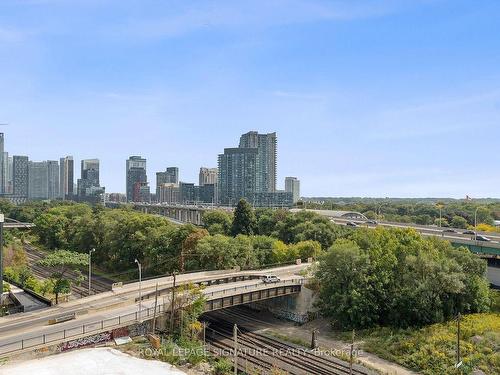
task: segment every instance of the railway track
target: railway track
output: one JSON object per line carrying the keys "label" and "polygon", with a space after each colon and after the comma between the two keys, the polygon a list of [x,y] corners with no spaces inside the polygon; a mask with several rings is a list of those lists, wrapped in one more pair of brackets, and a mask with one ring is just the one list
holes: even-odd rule
{"label": "railway track", "polygon": [[[54,268],[41,267],[38,263],[42,259],[47,255],[29,243],[25,243],[23,246],[26,252],[29,267],[35,276],[40,279],[48,279],[55,270]],[[109,279],[99,276],[93,276],[91,288],[93,294],[105,292],[111,290],[113,281]],[[72,284],[71,289],[73,298],[80,298],[88,296],[88,289],[85,285],[88,281],[88,276],[84,274],[85,278],[81,285]],[[68,276],[73,279],[77,279],[79,275],[75,272],[69,270]]]}
{"label": "railway track", "polygon": [[[264,374],[268,374],[276,368],[286,371],[289,375],[346,375],[351,373],[349,364],[323,352],[314,351],[301,347],[288,344],[276,339],[253,332],[241,326],[238,333],[238,368],[240,372],[247,373],[257,369]],[[206,337],[209,348],[215,355],[231,356],[234,352],[233,323],[208,315],[206,320],[210,323]],[[354,364],[352,375],[373,375],[371,371]]]}

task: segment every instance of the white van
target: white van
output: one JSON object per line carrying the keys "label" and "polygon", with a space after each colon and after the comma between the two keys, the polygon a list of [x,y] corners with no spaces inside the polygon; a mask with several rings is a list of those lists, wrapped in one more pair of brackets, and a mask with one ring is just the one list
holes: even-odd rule
{"label": "white van", "polygon": [[263,279],[263,282],[266,283],[275,283],[280,282],[280,280],[277,276],[273,275],[265,275]]}

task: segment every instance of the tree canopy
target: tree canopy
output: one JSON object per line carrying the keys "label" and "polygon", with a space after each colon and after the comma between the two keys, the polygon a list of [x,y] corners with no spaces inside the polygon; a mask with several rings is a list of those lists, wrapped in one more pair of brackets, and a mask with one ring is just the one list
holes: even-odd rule
{"label": "tree canopy", "polygon": [[320,306],[325,315],[331,317],[336,325],[343,328],[363,328],[379,325],[386,325],[403,327],[441,322],[461,313],[484,312],[488,310],[489,302],[489,285],[485,277],[486,263],[465,248],[455,248],[447,242],[434,238],[424,238],[413,230],[379,228],[375,230],[361,229],[354,232],[346,239],[338,239],[321,259],[317,273],[320,286]]}
{"label": "tree canopy", "polygon": [[247,235],[251,235],[254,233],[254,229],[256,225],[256,221],[255,216],[253,209],[247,201],[241,198],[238,203],[234,212],[234,217],[231,230],[231,233],[234,237],[240,234]]}
{"label": "tree canopy", "polygon": [[[56,303],[58,303],[58,298],[61,293],[70,293],[72,283],[80,283],[82,280],[80,269],[89,265],[89,259],[87,254],[78,253],[66,250],[58,250],[48,254],[44,259],[37,262],[42,266],[53,270],[51,277],[53,281],[52,292],[56,298]],[[67,275],[67,271],[73,271],[80,275],[77,279],[71,278]]]}

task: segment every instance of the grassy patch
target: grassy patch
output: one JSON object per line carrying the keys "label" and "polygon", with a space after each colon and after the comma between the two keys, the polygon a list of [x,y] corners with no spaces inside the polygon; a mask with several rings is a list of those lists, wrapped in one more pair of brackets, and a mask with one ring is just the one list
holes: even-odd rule
{"label": "grassy patch", "polygon": [[300,338],[294,337],[292,337],[272,331],[268,331],[268,335],[278,339],[279,340],[304,347],[308,348],[311,344]]}
{"label": "grassy patch", "polygon": [[418,329],[401,329],[379,328],[357,332],[357,339],[363,338],[362,349],[399,364],[427,375],[456,374],[470,374],[475,369],[479,369],[488,374],[500,374],[500,315],[495,313],[488,314],[472,314],[463,316],[461,326],[461,356],[463,363],[462,372],[458,372],[454,367],[456,355],[457,329],[456,321],[432,325]]}
{"label": "grassy patch", "polygon": [[490,297],[491,295],[491,312],[498,313],[500,313],[500,291],[492,291]]}

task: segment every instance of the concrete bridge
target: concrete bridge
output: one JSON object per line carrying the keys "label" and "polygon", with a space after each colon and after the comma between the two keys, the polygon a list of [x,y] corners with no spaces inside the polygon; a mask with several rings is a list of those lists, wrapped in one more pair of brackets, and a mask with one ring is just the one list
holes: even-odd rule
{"label": "concrete bridge", "polygon": [[[112,291],[65,303],[30,313],[22,313],[6,317],[0,319],[0,357],[10,356],[25,352],[59,345],[88,337],[110,332],[125,327],[133,327],[144,324],[158,316],[170,314],[172,307],[172,295],[173,277],[164,277],[141,282],[115,286]],[[202,272],[177,276],[177,284],[199,284],[208,285],[202,291],[205,301],[205,311],[211,311],[243,304],[249,304],[300,293],[305,279],[295,274],[306,268],[309,264],[302,264],[261,271],[243,271],[233,270]],[[271,274],[280,276],[280,282],[266,284],[259,278],[266,274]],[[62,323],[47,326],[49,321]],[[158,300],[158,307],[155,313],[155,300]],[[158,296],[155,291],[157,283],[159,288]],[[176,305],[178,300],[174,299]]]}
{"label": "concrete bridge", "polygon": [[[181,224],[190,223],[199,226],[203,225],[202,216],[205,211],[214,209],[221,210],[233,211],[232,207],[205,206],[201,205],[179,205],[159,204],[137,203],[129,203],[133,208],[141,212],[163,216],[168,218],[173,222]],[[127,205],[123,203],[106,202],[106,207],[117,208]]]}

